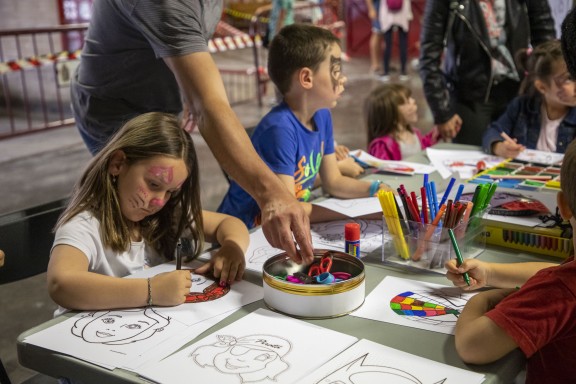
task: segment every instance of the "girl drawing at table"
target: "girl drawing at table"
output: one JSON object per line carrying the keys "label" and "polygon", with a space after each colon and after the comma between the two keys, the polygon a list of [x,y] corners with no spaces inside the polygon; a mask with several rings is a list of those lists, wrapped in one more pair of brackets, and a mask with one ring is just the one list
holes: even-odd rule
{"label": "girl drawing at table", "polygon": [[516,60],[519,68],[524,68],[525,77],[520,87],[520,95],[510,102],[507,108],[500,118],[490,124],[483,137],[483,150],[487,153],[507,158],[517,157],[525,148],[551,152],[564,153],[567,147],[576,135],[576,102],[574,81],[568,71],[559,40],[552,40],[539,45],[532,51],[524,49],[516,53]]}
{"label": "girl drawing at table", "polygon": [[190,257],[196,257],[202,252],[204,240],[218,242],[221,247],[211,260],[196,270],[196,274],[211,273],[223,284],[242,279],[245,265],[244,255],[249,241],[248,231],[241,221],[233,217],[201,210],[197,158],[191,137],[182,129],[174,116],[161,113],[147,113],[130,120],[91,161],[75,188],[69,203],[56,224],[56,232],[47,274],[49,294],[60,307],[56,314],[63,312],[64,308],[80,310],[96,310],[152,306],[172,306],[184,303],[192,283],[190,270],[175,270],[148,278],[121,279],[126,275],[172,259],[179,238],[184,237],[191,239],[193,246]]}
{"label": "girl drawing at table", "polygon": [[400,84],[386,84],[375,88],[364,101],[364,117],[368,130],[368,151],[371,155],[384,160],[400,160],[411,155],[418,153],[437,142],[439,137],[438,131],[434,129],[424,136],[420,130],[411,126],[419,120],[416,102],[412,97],[410,89]]}

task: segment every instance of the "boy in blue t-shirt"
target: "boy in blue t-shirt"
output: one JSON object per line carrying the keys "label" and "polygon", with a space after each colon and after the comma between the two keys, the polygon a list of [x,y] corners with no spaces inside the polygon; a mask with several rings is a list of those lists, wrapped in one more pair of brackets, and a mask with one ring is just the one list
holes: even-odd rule
{"label": "boy in blue t-shirt", "polygon": [[[294,24],[285,27],[278,32],[270,44],[268,67],[269,75],[283,97],[283,101],[265,116],[254,131],[251,140],[260,156],[302,203],[312,222],[326,221],[343,218],[343,215],[308,203],[315,178],[320,174],[324,191],[333,196],[341,198],[353,198],[373,196],[381,189],[390,189],[387,185],[379,181],[369,182],[343,176],[339,170],[335,156],[331,116],[329,109],[335,106],[344,89],[345,78],[341,71],[341,50],[339,40],[328,30],[304,24]],[[232,180],[229,190],[217,211],[240,218],[250,229],[260,223],[260,209],[254,199]]]}

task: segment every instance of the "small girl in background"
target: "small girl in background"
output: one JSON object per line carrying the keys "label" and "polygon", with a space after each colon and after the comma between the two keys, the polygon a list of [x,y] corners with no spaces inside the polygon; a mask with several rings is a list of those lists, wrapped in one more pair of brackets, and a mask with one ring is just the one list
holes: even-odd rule
{"label": "small girl in background", "polygon": [[531,52],[526,49],[520,50],[515,57],[518,67],[524,70],[526,75],[520,87],[519,96],[512,100],[500,118],[490,124],[483,138],[483,150],[487,153],[507,158],[513,158],[526,148],[559,153],[564,153],[567,147],[576,135],[576,103],[574,82],[569,73],[562,53],[560,41],[552,40],[539,45]]}
{"label": "small girl in background", "polygon": [[184,303],[191,286],[191,270],[177,270],[157,275],[151,278],[126,279],[120,278],[144,269],[173,259],[179,238],[189,239],[192,244],[191,256],[196,257],[203,251],[203,240],[218,242],[221,247],[208,263],[195,270],[197,274],[212,272],[224,284],[241,279],[245,268],[244,254],[249,242],[248,230],[240,220],[223,214],[202,211],[200,203],[199,175],[197,159],[192,139],[182,128],[175,116],[155,112],[144,114],[127,122],[92,160],[75,187],[71,200],[56,224],[56,232],[47,273],[48,287],[52,299],[61,306],[55,314],[62,313],[64,309],[91,310],[143,307],[147,305],[172,306]]}
{"label": "small girl in background", "polygon": [[418,121],[417,106],[415,101],[412,97],[410,89],[400,84],[385,84],[374,89],[365,100],[364,107],[364,115],[368,130],[368,151],[370,155],[385,160],[400,160],[421,151],[437,142],[439,136],[438,131],[434,129],[426,135],[422,134],[420,130],[410,125]]}

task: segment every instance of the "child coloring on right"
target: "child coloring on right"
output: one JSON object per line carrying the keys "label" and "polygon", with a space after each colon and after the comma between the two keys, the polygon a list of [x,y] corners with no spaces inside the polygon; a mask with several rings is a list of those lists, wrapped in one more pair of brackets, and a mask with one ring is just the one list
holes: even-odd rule
{"label": "child coloring on right", "polygon": [[[467,259],[458,267],[454,259],[446,263],[447,277],[456,285],[468,290],[474,290],[488,285],[495,288],[479,292],[468,301],[458,318],[455,330],[455,349],[464,362],[471,364],[486,364],[496,361],[518,347],[527,358],[526,384],[547,383],[576,383],[576,347],[576,265],[573,254],[560,265],[544,262],[533,262],[506,264],[485,262],[475,259]],[[569,220],[573,230],[572,243],[576,245],[576,217],[576,196],[573,192],[576,187],[576,142],[572,142],[567,148],[561,168],[561,190],[557,195],[557,204],[563,219]],[[462,273],[469,273],[470,287],[464,281]]]}
{"label": "child coloring on right", "polygon": [[508,158],[516,158],[525,148],[560,153],[564,153],[567,147],[576,136],[576,110],[575,83],[568,71],[561,48],[561,43],[557,40],[551,40],[539,45],[532,51],[525,49],[519,51],[516,55],[517,65],[525,70],[526,76],[520,86],[520,95],[511,101],[502,115],[495,121],[490,124],[483,136],[483,150],[487,153]]}
{"label": "child coloring on right", "polygon": [[439,136],[438,131],[434,129],[424,136],[419,129],[410,126],[418,121],[417,105],[411,94],[410,89],[400,84],[385,84],[374,89],[364,101],[364,116],[368,131],[368,154],[383,160],[399,160],[415,154],[437,142]]}

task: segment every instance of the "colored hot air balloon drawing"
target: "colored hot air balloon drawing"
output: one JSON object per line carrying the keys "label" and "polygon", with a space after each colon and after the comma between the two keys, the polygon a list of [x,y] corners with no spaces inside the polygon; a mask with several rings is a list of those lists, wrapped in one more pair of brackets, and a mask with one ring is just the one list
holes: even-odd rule
{"label": "colored hot air balloon drawing", "polygon": [[467,300],[463,299],[458,291],[451,289],[439,289],[425,292],[406,291],[395,296],[390,301],[390,308],[397,314],[409,320],[420,321],[439,326],[454,326],[459,315]]}

